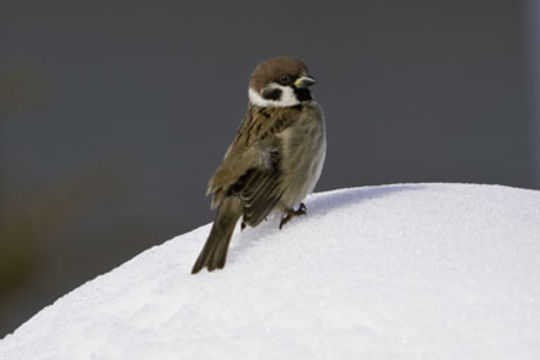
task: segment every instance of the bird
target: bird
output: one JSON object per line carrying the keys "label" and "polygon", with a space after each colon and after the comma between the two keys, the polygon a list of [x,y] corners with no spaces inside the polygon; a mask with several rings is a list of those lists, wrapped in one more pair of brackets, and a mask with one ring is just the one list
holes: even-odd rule
{"label": "bird", "polygon": [[315,84],[315,79],[309,74],[307,65],[300,59],[290,56],[279,56],[266,59],[257,64],[249,77],[248,96],[248,108],[233,140],[226,152],[220,165],[209,180],[207,194],[212,197],[211,208],[217,211],[210,233],[192,269],[192,275],[206,267],[209,272],[225,266],[230,239],[240,217],[242,231],[246,226],[255,227],[271,213],[276,212],[281,216],[279,230],[294,217],[305,215],[307,210],[303,201],[314,189],[320,177],[326,156],[326,136],[325,119],[321,106],[313,99],[310,87]]}

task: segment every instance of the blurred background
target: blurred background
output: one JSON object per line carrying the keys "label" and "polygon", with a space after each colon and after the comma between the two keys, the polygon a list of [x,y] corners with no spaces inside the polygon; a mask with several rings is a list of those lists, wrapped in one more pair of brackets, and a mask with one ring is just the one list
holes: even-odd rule
{"label": "blurred background", "polygon": [[312,1],[185,2],[164,0],[142,1],[33,1],[2,0],[0,10],[0,339],[60,296],[88,280],[115,267],[145,249],[211,221],[212,215],[205,193],[206,184],[233,137],[247,105],[247,77],[257,62],[272,55],[295,55],[305,60],[318,82],[313,92],[326,111],[328,131],[328,157],[318,190],[402,182],[461,182],[492,183],[540,189],[540,26],[540,7],[537,0],[398,1],[394,0],[334,1],[319,6]]}

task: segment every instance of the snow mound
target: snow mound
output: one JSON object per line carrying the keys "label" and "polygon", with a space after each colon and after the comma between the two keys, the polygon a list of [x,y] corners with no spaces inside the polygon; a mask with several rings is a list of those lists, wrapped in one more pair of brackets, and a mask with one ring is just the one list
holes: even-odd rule
{"label": "snow mound", "polygon": [[144,252],[116,269],[85,284],[47,307],[0,342],[0,359],[70,359],[312,359],[540,359],[540,191],[486,185],[412,184],[356,188],[316,194],[307,199],[308,215],[291,221],[281,232],[277,228],[277,219],[270,220],[255,229],[236,230],[226,268],[222,271],[190,275],[190,269],[209,231],[209,224]]}

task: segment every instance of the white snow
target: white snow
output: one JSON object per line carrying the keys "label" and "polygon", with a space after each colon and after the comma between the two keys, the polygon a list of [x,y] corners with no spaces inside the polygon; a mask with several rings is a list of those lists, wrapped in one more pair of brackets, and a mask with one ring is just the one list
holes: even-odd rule
{"label": "white snow", "polygon": [[413,184],[357,188],[317,194],[307,199],[308,215],[292,221],[280,232],[275,218],[256,228],[235,232],[227,265],[223,271],[190,276],[190,269],[209,231],[207,225],[144,252],[118,268],[83,285],[44,309],[14,332],[0,341],[0,360],[81,359],[386,359],[540,359],[540,191],[485,185],[431,184]]}

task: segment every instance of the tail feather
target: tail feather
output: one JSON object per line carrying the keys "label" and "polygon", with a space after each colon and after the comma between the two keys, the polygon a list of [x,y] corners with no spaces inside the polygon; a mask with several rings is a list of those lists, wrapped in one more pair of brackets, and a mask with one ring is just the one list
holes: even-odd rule
{"label": "tail feather", "polygon": [[202,268],[206,267],[210,271],[223,268],[225,264],[230,241],[236,224],[242,213],[242,206],[239,199],[235,198],[226,198],[221,205],[209,235],[203,248],[192,269],[192,274],[198,273]]}

